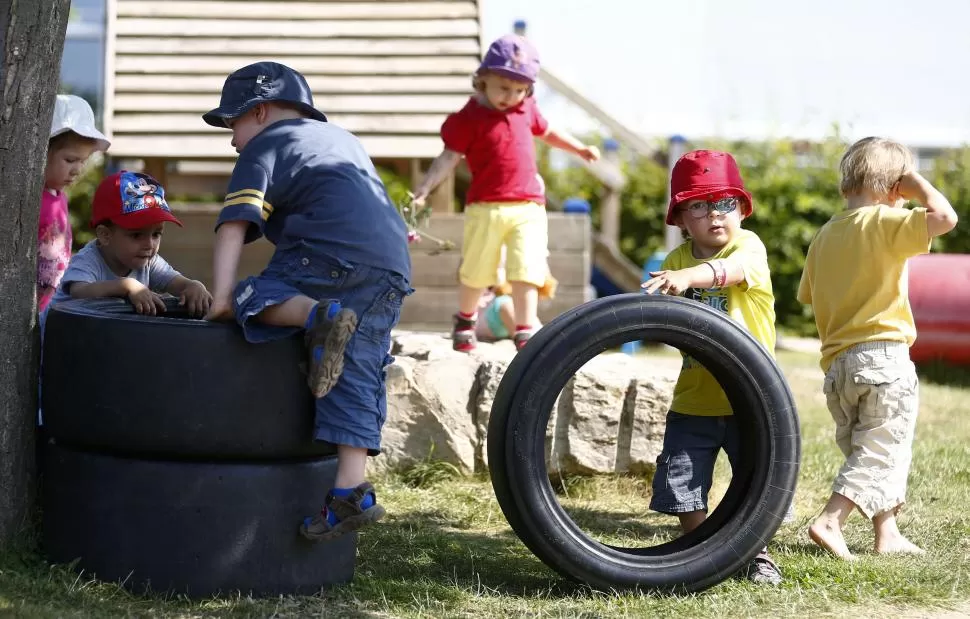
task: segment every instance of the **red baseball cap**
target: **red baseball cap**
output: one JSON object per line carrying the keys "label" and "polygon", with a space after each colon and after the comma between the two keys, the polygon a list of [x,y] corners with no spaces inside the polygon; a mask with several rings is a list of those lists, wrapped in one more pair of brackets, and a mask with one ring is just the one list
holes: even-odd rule
{"label": "red baseball cap", "polygon": [[725,152],[705,150],[696,150],[684,154],[676,163],[671,173],[671,197],[666,217],[666,224],[675,225],[673,214],[676,206],[686,201],[699,198],[714,200],[726,197],[735,196],[743,198],[742,211],[745,217],[750,216],[753,211],[752,197],[746,190],[737,164],[733,156]]}
{"label": "red baseball cap", "polygon": [[123,170],[102,180],[96,190],[93,200],[90,224],[92,228],[102,223],[109,222],[126,229],[139,229],[149,227],[159,223],[170,222],[182,226],[181,222],[173,215],[165,199],[164,188],[153,178],[146,174]]}

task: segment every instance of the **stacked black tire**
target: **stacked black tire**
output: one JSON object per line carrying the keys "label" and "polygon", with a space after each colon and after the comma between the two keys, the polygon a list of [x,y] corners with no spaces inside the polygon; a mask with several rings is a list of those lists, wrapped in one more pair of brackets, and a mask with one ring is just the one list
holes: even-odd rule
{"label": "stacked black tire", "polygon": [[258,345],[247,344],[236,326],[189,319],[173,302],[158,318],[135,315],[128,304],[116,299],[69,301],[53,307],[47,317],[43,360],[42,399],[46,436],[43,489],[43,538],[48,559],[59,564],[78,560],[77,568],[106,581],[120,581],[132,589],[183,593],[197,598],[236,591],[257,595],[306,594],[353,579],[357,535],[315,546],[297,534],[301,519],[318,511],[336,473],[336,458],[331,446],[313,442],[313,403],[300,368],[304,353],[299,337]]}
{"label": "stacked black tire", "polygon": [[[794,401],[784,375],[767,350],[733,319],[701,303],[668,296],[629,294],[608,297],[573,308],[544,326],[510,364],[494,398],[488,429],[488,455],[491,478],[498,501],[514,532],[537,557],[564,576],[604,590],[632,588],[659,591],[699,591],[727,579],[752,559],[770,540],[780,526],[794,496],[800,457],[799,423]],[[707,367],[725,390],[742,431],[742,461],[720,503],[703,525],[686,535],[652,548],[622,548],[603,544],[584,533],[560,505],[548,476],[544,453],[546,429],[555,400],[574,373],[597,354],[631,340],[663,342],[686,352]]]}

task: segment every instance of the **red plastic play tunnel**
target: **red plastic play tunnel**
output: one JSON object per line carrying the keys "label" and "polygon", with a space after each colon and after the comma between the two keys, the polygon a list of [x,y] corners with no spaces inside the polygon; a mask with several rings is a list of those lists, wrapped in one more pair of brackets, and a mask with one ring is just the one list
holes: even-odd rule
{"label": "red plastic play tunnel", "polygon": [[970,271],[970,255],[958,254],[928,254],[912,258],[909,262],[909,296],[917,330],[917,338],[910,352],[912,360],[917,363],[938,360],[961,365],[970,365]]}

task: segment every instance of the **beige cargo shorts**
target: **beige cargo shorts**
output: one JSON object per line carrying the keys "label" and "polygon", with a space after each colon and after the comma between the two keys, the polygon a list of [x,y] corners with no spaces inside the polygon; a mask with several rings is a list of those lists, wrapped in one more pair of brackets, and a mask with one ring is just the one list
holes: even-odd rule
{"label": "beige cargo shorts", "polygon": [[917,375],[906,344],[881,341],[858,344],[840,353],[833,362],[824,379],[823,388],[829,410],[836,425],[836,442],[846,458],[831,489],[853,501],[867,518],[900,507],[905,501],[908,475],[912,458],[912,446],[919,404]]}

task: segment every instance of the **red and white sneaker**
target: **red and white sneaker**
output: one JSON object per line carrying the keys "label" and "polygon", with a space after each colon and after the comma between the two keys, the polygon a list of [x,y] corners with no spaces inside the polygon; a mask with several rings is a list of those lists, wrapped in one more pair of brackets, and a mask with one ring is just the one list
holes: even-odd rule
{"label": "red and white sneaker", "polygon": [[475,350],[477,345],[477,339],[475,334],[476,320],[464,318],[457,314],[454,317],[454,326],[452,334],[453,345],[453,349],[462,352],[470,352]]}

